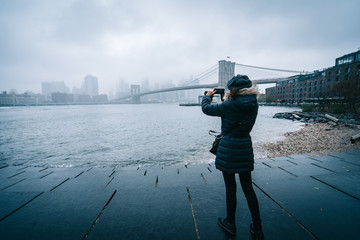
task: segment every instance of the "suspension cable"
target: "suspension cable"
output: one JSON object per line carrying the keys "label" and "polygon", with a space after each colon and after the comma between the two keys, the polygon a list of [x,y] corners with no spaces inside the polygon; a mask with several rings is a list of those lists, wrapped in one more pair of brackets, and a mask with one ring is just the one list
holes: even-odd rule
{"label": "suspension cable", "polygon": [[218,71],[218,66],[216,63],[215,65],[211,67],[205,71],[199,74],[195,77],[194,78],[183,83],[181,84],[184,85],[188,85],[206,77],[213,74],[213,73]]}
{"label": "suspension cable", "polygon": [[182,84],[183,86],[187,86],[201,80],[210,76],[216,73],[217,73],[218,69],[216,69],[218,68],[214,69],[211,71],[204,74],[198,78],[193,79]]}
{"label": "suspension cable", "polygon": [[218,64],[216,64],[212,66],[206,70],[201,73],[197,75],[196,74],[194,78],[200,78],[201,75],[205,74],[210,71],[211,71],[215,68],[218,68]]}
{"label": "suspension cable", "polygon": [[236,63],[236,65],[246,67],[259,69],[266,70],[277,71],[281,72],[296,73],[304,73],[304,71],[290,70],[279,69],[271,68],[261,67],[249,65]]}
{"label": "suspension cable", "polygon": [[202,74],[202,75],[197,76],[196,79],[200,79],[205,77],[203,76],[206,76],[213,73],[213,72],[217,72],[218,71],[218,67],[217,67],[212,70]]}
{"label": "suspension cable", "polygon": [[209,76],[213,75],[213,74],[218,72],[218,68],[214,69],[212,71],[208,72],[200,77],[196,79],[198,79],[198,80],[206,78]]}

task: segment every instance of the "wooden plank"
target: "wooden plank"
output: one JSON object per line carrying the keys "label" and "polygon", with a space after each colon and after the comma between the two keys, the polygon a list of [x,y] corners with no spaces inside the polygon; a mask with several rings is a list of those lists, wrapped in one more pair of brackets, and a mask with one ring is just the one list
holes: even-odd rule
{"label": "wooden plank", "polygon": [[273,168],[280,167],[288,166],[292,166],[297,165],[294,162],[288,161],[292,159],[289,158],[285,160],[279,160],[275,158],[274,160],[261,161],[259,162],[264,163],[269,166]]}
{"label": "wooden plank", "polygon": [[64,184],[66,184],[68,178],[29,178],[31,179],[27,179],[9,187],[2,191],[9,192],[24,192],[22,193],[29,192],[45,192],[49,191],[54,190],[58,187]]}
{"label": "wooden plank", "polygon": [[[139,172],[134,171],[120,172],[115,178],[111,185],[117,187],[117,193],[99,221],[89,235],[89,239],[167,239],[171,238],[184,239],[196,239],[196,234],[186,191],[186,188],[176,181],[177,174],[174,168],[159,169],[155,168],[147,168],[147,173],[144,177],[143,171]],[[157,186],[155,186],[156,177],[157,175],[159,180]]]}
{"label": "wooden plank", "polygon": [[360,221],[360,206],[359,201],[338,191],[315,180],[308,177],[300,177],[296,178],[290,178],[286,181],[276,179],[270,180],[256,179],[255,183],[277,202],[281,204],[284,208],[307,227],[312,232],[321,239],[351,239],[356,233],[358,224]]}
{"label": "wooden plank", "polygon": [[282,169],[295,175],[299,177],[315,175],[326,174],[333,173],[332,170],[324,168],[319,165],[319,163],[315,163],[317,164],[300,165],[294,166],[290,166],[282,167]]}
{"label": "wooden plank", "polygon": [[10,166],[0,169],[0,180],[1,180],[5,181],[6,179],[11,178],[15,175],[19,173],[17,170],[20,170],[25,167],[23,166]]}
{"label": "wooden plank", "polygon": [[310,157],[310,154],[303,154],[299,155],[293,155],[289,157],[291,159],[287,160],[295,163],[298,165],[305,165],[313,163],[318,163],[319,161],[314,159]]}
{"label": "wooden plank", "polygon": [[276,161],[285,161],[291,159],[291,157],[289,156],[281,156],[283,157],[278,157],[270,158],[271,160]]}
{"label": "wooden plank", "polygon": [[317,159],[323,161],[315,164],[319,165],[317,166],[321,166],[323,167],[339,173],[353,171],[359,171],[360,169],[360,165],[352,164],[352,161],[354,161],[356,157],[354,155],[353,159],[349,158],[344,159],[336,156],[326,155],[328,156],[319,156],[313,157],[311,158]]}
{"label": "wooden plank", "polygon": [[59,191],[96,191],[94,190],[100,191],[105,190],[106,187],[109,182],[112,178],[113,177],[108,177],[112,174],[112,169],[110,168],[95,168],[87,172],[86,170],[73,177],[69,179],[69,181],[65,184],[60,185],[56,190]]}
{"label": "wooden plank", "polygon": [[9,166],[8,164],[4,163],[0,163],[0,170]]}
{"label": "wooden plank", "polygon": [[[226,205],[225,186],[223,181],[221,172],[219,172],[218,182],[216,183],[206,185],[189,187],[193,203],[201,239],[227,239],[230,237],[218,226],[217,219],[219,217],[226,217]],[[311,239],[307,233],[283,211],[272,201],[255,187],[254,188],[258,198],[263,227],[264,232],[266,239]],[[237,185],[237,203],[236,219],[237,235],[230,239],[251,239],[249,228],[251,222],[251,218],[247,203],[241,188],[238,177],[236,177]]]}
{"label": "wooden plank", "polygon": [[[21,239],[25,238],[42,239],[83,239],[87,232],[90,239],[122,238],[127,239],[162,238],[193,239],[197,237],[194,223],[196,219],[199,234],[202,239],[221,239],[227,237],[217,225],[217,218],[225,215],[225,189],[221,172],[212,164],[192,165],[164,166],[132,168],[52,168],[15,167],[10,166],[0,170],[0,206],[7,206],[0,209],[0,215],[4,218],[0,223],[0,235],[6,239]],[[259,199],[266,239],[311,239],[309,234],[300,227],[299,222],[321,239],[350,238],[358,233],[356,223],[360,222],[359,187],[359,167],[356,163],[360,156],[360,150],[328,156],[311,157],[307,155],[299,155],[270,159],[256,160],[252,179],[259,188],[255,188]],[[237,177],[238,189],[238,204],[237,219],[238,234],[235,240],[249,237],[250,214]],[[190,208],[187,187],[191,196],[193,209]]]}
{"label": "wooden plank", "polygon": [[[42,170],[45,168],[35,167],[27,167],[22,166],[21,168],[15,167],[15,169],[17,170],[13,171],[14,169],[11,172],[13,173],[9,176],[8,174],[8,178],[39,178],[51,172],[51,170],[50,169]],[[14,168],[13,166],[12,166],[8,168]]]}
{"label": "wooden plank", "polygon": [[290,178],[292,178],[297,177],[277,167],[268,168],[268,167],[264,168],[256,169],[252,172],[252,176],[253,180],[255,180],[260,179],[265,181],[275,179],[279,179],[285,181]]}
{"label": "wooden plank", "polygon": [[[19,209],[24,206],[33,199],[41,193],[39,192],[7,192],[1,191],[3,192],[0,192],[0,220],[0,225],[2,224],[1,222],[5,219],[13,214]],[[0,232],[0,236],[2,237],[1,230]]]}
{"label": "wooden plank", "polygon": [[[360,151],[354,151],[350,152],[346,152],[333,154],[329,155],[337,158],[340,158],[342,161],[356,165],[360,166],[360,155]],[[359,154],[357,154],[358,152]]]}
{"label": "wooden plank", "polygon": [[338,173],[343,173],[356,172],[360,172],[360,165],[356,165],[351,163],[352,162],[337,160],[335,161],[328,161],[321,163],[317,163],[317,165],[330,169]]}
{"label": "wooden plank", "polygon": [[321,181],[321,182],[330,186],[338,190],[343,193],[356,198],[360,201],[360,172],[354,172],[350,174],[348,173],[339,173],[333,174],[319,175],[311,176],[316,180]]}
{"label": "wooden plank", "polygon": [[0,231],[2,239],[10,239],[14,240],[19,239],[82,239],[94,221],[109,198],[111,194],[99,191],[54,191],[45,193],[1,222],[0,223]]}
{"label": "wooden plank", "polygon": [[48,172],[53,172],[53,174],[49,175],[48,179],[49,178],[72,178],[76,176],[82,172],[88,170],[85,168],[49,168],[45,170]]}
{"label": "wooden plank", "polygon": [[352,154],[359,156],[360,156],[360,149],[352,151],[345,152],[347,153]]}

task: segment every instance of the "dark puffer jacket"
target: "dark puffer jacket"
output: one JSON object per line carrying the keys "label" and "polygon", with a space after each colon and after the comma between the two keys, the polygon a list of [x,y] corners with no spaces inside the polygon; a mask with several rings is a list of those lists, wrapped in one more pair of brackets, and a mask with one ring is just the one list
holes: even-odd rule
{"label": "dark puffer jacket", "polygon": [[[221,117],[221,134],[228,133],[220,142],[215,162],[216,168],[227,173],[235,173],[248,172],[254,170],[254,158],[251,138],[249,134],[252,129],[256,119],[258,110],[258,103],[255,95],[248,95],[244,96],[239,96],[232,100],[225,101],[220,104],[211,104],[211,98],[208,96],[204,96],[202,103],[202,111],[207,115]],[[240,125],[237,124],[241,121]]]}

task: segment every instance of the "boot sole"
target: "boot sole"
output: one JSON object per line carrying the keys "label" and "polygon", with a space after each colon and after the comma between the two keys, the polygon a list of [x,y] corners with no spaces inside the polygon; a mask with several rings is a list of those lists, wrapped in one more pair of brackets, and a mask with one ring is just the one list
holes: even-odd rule
{"label": "boot sole", "polygon": [[231,231],[227,228],[219,221],[218,220],[218,225],[224,230],[228,233],[232,235],[236,235],[236,232],[233,232]]}

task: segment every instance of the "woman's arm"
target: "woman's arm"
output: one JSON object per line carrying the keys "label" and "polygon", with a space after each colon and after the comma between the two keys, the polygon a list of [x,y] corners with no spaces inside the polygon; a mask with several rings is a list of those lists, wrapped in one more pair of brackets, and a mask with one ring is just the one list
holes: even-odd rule
{"label": "woman's arm", "polygon": [[202,110],[206,115],[215,116],[223,116],[224,112],[224,109],[223,104],[211,104],[212,98],[212,97],[216,91],[215,92],[215,88],[213,91],[208,91],[207,95],[206,95],[203,97],[201,105],[202,105]]}

